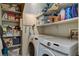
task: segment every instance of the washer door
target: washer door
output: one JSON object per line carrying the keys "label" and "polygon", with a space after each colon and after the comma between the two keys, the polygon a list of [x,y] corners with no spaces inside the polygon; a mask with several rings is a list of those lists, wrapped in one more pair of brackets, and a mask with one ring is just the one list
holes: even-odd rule
{"label": "washer door", "polygon": [[48,49],[43,49],[45,50],[41,50],[39,56],[56,56]]}
{"label": "washer door", "polygon": [[31,41],[28,46],[28,49],[30,56],[34,56],[35,54],[35,48],[33,43]]}

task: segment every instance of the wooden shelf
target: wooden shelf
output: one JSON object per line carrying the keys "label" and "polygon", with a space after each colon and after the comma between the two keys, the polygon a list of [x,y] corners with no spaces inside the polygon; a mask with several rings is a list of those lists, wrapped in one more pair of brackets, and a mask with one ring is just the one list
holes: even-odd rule
{"label": "wooden shelf", "polygon": [[7,10],[2,9],[2,11],[9,12],[18,13],[22,13],[18,11],[13,11]]}
{"label": "wooden shelf", "polygon": [[18,35],[16,36],[3,36],[3,38],[14,37],[18,37]]}
{"label": "wooden shelf", "polygon": [[14,21],[8,20],[1,20],[4,22],[8,22],[15,23],[20,23],[18,21]]}
{"label": "wooden shelf", "polygon": [[78,22],[78,19],[79,17],[75,17],[75,18],[68,19],[56,22],[43,24],[39,25],[36,26],[47,26],[59,24],[68,23]]}
{"label": "wooden shelf", "polygon": [[18,45],[13,45],[8,47],[8,48],[17,47],[21,46],[21,44],[16,44]]}

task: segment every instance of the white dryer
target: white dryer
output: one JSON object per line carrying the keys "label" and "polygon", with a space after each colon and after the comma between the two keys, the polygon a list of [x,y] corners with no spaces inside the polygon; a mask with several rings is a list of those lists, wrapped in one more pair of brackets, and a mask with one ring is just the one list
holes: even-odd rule
{"label": "white dryer", "polygon": [[22,55],[25,56],[25,55],[30,56],[36,56],[37,54],[38,41],[38,38],[35,36],[37,36],[35,32],[34,31],[35,31],[37,30],[35,28],[33,32],[31,24],[30,26],[23,26],[23,30],[24,28],[23,33],[22,39],[23,37],[22,44],[23,42],[22,47]]}
{"label": "white dryer", "polygon": [[38,35],[36,27],[34,27],[34,26],[30,28],[29,35],[30,33],[29,37],[29,41],[27,42],[29,42],[28,47],[28,51],[30,56],[37,56],[39,43],[38,44],[39,40],[38,42],[38,36],[36,35]]}
{"label": "white dryer", "polygon": [[39,45],[38,52],[38,56],[73,56],[78,55],[78,41],[76,40],[72,40],[65,38],[56,37],[50,36],[42,35],[40,36],[39,37]]}

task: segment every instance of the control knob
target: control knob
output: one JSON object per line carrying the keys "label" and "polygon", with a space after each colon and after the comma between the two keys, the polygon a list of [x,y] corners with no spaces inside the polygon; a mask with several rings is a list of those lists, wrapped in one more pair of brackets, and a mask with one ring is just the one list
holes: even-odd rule
{"label": "control knob", "polygon": [[48,41],[47,46],[51,46],[51,42],[49,42]]}

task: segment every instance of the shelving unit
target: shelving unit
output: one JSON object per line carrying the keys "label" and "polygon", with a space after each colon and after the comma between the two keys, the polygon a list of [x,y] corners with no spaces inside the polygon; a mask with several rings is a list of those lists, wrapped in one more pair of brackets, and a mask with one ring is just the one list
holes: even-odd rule
{"label": "shelving unit", "polygon": [[56,22],[43,24],[39,25],[36,26],[47,26],[59,24],[65,23],[69,23],[78,22],[79,17],[75,17],[75,18],[68,19]]}
{"label": "shelving unit", "polygon": [[[16,26],[20,27],[20,18],[22,17],[21,13],[22,15],[22,10],[21,12],[20,8],[20,4],[16,4],[17,6],[15,7],[15,11],[7,10],[6,8],[6,10],[2,8],[2,4],[1,7],[1,26],[5,29],[6,29],[4,32],[3,37],[4,43],[5,41],[8,49],[9,47],[9,50],[13,50],[16,48],[19,48],[21,50],[21,42],[19,41],[23,40],[21,38],[21,32],[23,32],[19,29],[18,31],[16,28]],[[9,31],[10,29],[8,31],[7,28],[8,26],[11,27],[11,31],[10,33]],[[16,11],[16,7],[18,7],[20,9],[17,11]],[[10,5],[10,8],[8,8],[9,10],[12,6],[12,4],[7,4]],[[5,16],[3,15],[6,14]],[[10,39],[10,43],[9,41]],[[21,51],[19,52],[21,53]],[[6,17],[6,15],[7,15],[7,16]],[[14,17],[14,18],[13,19],[13,17]],[[9,33],[9,36],[8,34]],[[18,33],[18,34],[17,35],[17,33]],[[11,35],[10,36],[10,34],[11,34]],[[14,43],[15,42],[17,43]],[[12,49],[10,49],[10,48],[11,48]],[[19,5],[19,6],[18,6],[18,5]]]}

